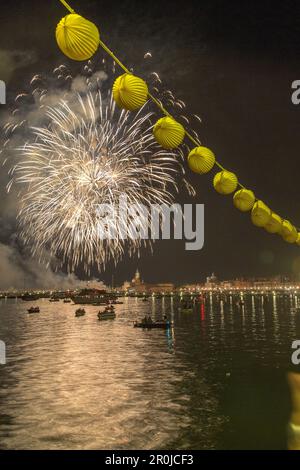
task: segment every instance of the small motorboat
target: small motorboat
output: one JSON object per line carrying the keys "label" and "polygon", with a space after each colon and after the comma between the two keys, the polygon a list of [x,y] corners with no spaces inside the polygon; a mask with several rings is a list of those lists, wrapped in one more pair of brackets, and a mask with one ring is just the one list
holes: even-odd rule
{"label": "small motorboat", "polygon": [[84,314],[86,313],[84,308],[78,308],[75,312],[75,316],[78,317],[86,315]]}
{"label": "small motorboat", "polygon": [[104,310],[103,312],[99,311],[97,315],[99,321],[106,320],[112,319],[111,320],[116,318],[116,315],[114,311]]}
{"label": "small motorboat", "polygon": [[146,322],[142,321],[144,322],[134,322],[134,326],[135,328],[152,329],[169,329],[173,324],[169,321],[160,321],[150,322]]}
{"label": "small motorboat", "polygon": [[64,298],[63,303],[71,303],[71,299],[65,299]]}
{"label": "small motorboat", "polygon": [[38,313],[40,312],[40,308],[38,307],[32,307],[27,310],[29,314],[30,313]]}

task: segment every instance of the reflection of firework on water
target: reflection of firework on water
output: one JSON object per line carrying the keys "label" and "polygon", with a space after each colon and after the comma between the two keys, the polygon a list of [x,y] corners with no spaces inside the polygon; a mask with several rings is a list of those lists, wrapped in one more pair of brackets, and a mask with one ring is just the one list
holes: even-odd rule
{"label": "reflection of firework on water", "polygon": [[152,135],[150,119],[151,115],[143,109],[137,114],[116,110],[113,100],[108,97],[107,104],[103,103],[100,91],[94,94],[89,93],[82,98],[79,94],[77,100],[70,105],[62,101],[57,105],[48,109],[47,114],[50,121],[47,127],[33,129],[34,139],[21,148],[21,160],[13,168],[13,182],[21,184],[21,207],[18,217],[22,238],[32,249],[33,253],[41,257],[46,250],[66,264],[71,271],[81,264],[87,270],[95,264],[99,268],[112,258],[116,262],[123,254],[125,250],[132,253],[140,248],[142,241],[138,239],[122,240],[121,235],[127,227],[128,221],[122,211],[116,215],[116,239],[109,240],[101,239],[99,232],[100,223],[98,209],[99,204],[110,204],[118,207],[120,195],[127,195],[127,205],[138,204],[169,204],[173,202],[172,189],[176,188],[176,175],[180,167],[177,162],[179,154],[170,153],[159,148]]}

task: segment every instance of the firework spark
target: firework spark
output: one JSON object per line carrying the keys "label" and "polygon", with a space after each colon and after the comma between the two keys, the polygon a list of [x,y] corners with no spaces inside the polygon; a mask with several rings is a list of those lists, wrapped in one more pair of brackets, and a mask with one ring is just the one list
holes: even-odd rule
{"label": "firework spark", "polygon": [[[71,103],[61,100],[57,105],[48,107],[46,114],[48,121],[46,126],[32,128],[33,138],[20,148],[20,159],[13,168],[11,184],[19,184],[21,205],[18,217],[22,240],[31,248],[33,254],[43,260],[45,253],[60,260],[71,271],[82,265],[87,272],[94,266],[101,270],[109,260],[119,261],[125,253],[135,253],[139,251],[142,242],[139,238],[123,240],[121,235],[109,240],[99,237],[99,215],[97,211],[99,204],[117,205],[121,196],[126,195],[128,204],[169,204],[173,202],[177,176],[180,169],[179,158],[181,154],[163,150],[157,145],[152,134],[151,113],[144,107],[135,115],[116,109],[110,94],[104,99],[99,90],[95,92],[89,92],[83,96],[79,94]],[[127,222],[120,213],[117,219],[118,231],[123,231]]]}

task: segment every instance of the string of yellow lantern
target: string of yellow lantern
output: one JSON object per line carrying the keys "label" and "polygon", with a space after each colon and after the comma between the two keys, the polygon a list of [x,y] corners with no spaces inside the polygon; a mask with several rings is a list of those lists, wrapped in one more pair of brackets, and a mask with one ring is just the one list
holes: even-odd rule
{"label": "string of yellow lantern", "polygon": [[287,243],[297,243],[300,247],[300,234],[297,228],[274,212],[262,201],[256,198],[253,192],[242,185],[235,174],[227,170],[219,163],[211,150],[203,146],[167,111],[159,100],[150,93],[146,82],[141,78],[134,75],[115,55],[100,38],[99,30],[95,24],[75,13],[74,9],[64,0],[60,0],[70,13],[58,23],[56,30],[56,39],[59,47],[66,56],[74,60],[83,61],[90,59],[101,46],[120,67],[125,72],[115,80],[112,91],[114,99],[119,107],[133,111],[144,105],[149,98],[154,102],[164,115],[156,123],[153,128],[154,138],[164,149],[173,149],[179,146],[186,136],[195,146],[190,152],[187,158],[188,165],[193,172],[200,174],[206,174],[216,165],[220,171],[214,176],[213,185],[217,192],[224,195],[234,194],[233,203],[236,208],[243,212],[251,211],[251,221],[255,226],[263,228],[270,233],[278,233]]}

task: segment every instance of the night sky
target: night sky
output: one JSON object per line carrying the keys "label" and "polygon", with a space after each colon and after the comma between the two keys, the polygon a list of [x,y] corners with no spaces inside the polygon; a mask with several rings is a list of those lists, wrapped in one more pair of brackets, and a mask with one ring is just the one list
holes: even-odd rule
{"label": "night sky", "polygon": [[[278,6],[272,1],[239,2],[210,0],[186,1],[106,1],[72,0],[71,4],[75,10],[98,25],[102,39],[129,66],[133,66],[143,76],[143,55],[151,50],[153,70],[159,73],[164,83],[181,99],[187,103],[187,114],[199,114],[203,122],[197,129],[203,145],[210,147],[224,166],[238,175],[240,181],[280,215],[300,227],[299,171],[300,139],[300,106],[293,105],[291,99],[291,85],[294,80],[300,80],[300,6],[298,1],[284,1]],[[231,196],[221,196],[212,188],[212,178],[215,172],[202,176],[193,175],[187,167],[187,174],[197,190],[197,199],[182,196],[177,202],[197,202],[205,204],[205,247],[199,252],[184,251],[184,241],[161,241],[156,243],[153,255],[144,250],[140,259],[124,259],[114,270],[111,266],[98,277],[108,282],[114,271],[116,283],[132,277],[137,265],[147,282],[172,281],[176,283],[203,281],[213,270],[222,280],[243,276],[267,276],[279,274],[300,274],[300,247],[286,243],[279,238],[251,225],[249,214],[242,214],[234,208]],[[33,74],[50,72],[55,66],[64,63],[72,65],[58,49],[54,35],[56,24],[67,12],[57,0],[46,1],[16,1],[1,4],[1,31],[0,56],[11,60],[0,62],[0,78],[5,79],[8,87],[8,104]],[[14,213],[8,214],[6,197],[2,188],[0,219],[6,228],[9,218],[11,230],[1,229],[1,242],[6,245],[12,242]],[[24,53],[26,60],[20,59],[20,51]],[[2,174],[1,185],[6,183]]]}

